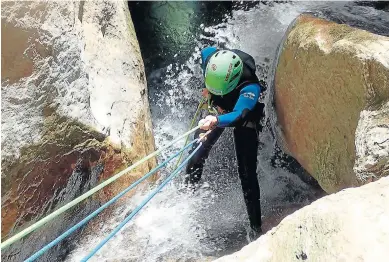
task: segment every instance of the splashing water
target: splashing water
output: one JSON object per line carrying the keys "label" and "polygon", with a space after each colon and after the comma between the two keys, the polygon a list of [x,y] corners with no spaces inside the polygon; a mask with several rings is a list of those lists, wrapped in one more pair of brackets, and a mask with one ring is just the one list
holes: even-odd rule
{"label": "splashing water", "polygon": [[[202,261],[230,253],[247,244],[246,235],[248,221],[237,172],[231,131],[227,130],[213,148],[205,167],[201,186],[195,193],[189,193],[182,188],[182,177],[166,187],[120,232],[101,249],[91,261]],[[209,44],[241,49],[253,55],[258,65],[258,76],[266,81],[269,86],[273,75],[269,75],[275,56],[277,47],[291,21],[302,12],[310,11],[322,16],[335,16],[344,21],[358,21],[375,23],[374,18],[381,12],[369,7],[355,7],[352,3],[336,2],[327,3],[309,2],[296,2],[292,3],[271,3],[258,5],[248,11],[236,10],[225,22],[209,27],[202,26],[202,33],[198,36],[195,50],[189,59],[183,63],[173,63],[166,67],[152,71],[148,77],[151,109],[157,147],[161,147],[188,129],[191,117],[194,113],[200,98],[201,78],[202,73],[199,65],[200,55],[199,50]],[[266,126],[260,136],[260,148],[258,156],[258,172],[261,190],[263,217],[264,223],[271,227],[284,215],[317,199],[321,191],[305,183],[297,176],[282,167],[282,160],[275,157],[275,142],[269,129]],[[78,261],[94,248],[116,225],[120,223],[151,190],[150,186],[136,194],[123,205],[116,207],[109,219],[100,222],[98,230],[81,238],[77,244],[77,248],[69,255],[68,261]],[[182,146],[183,142],[160,156],[160,161]],[[176,161],[172,161],[169,167],[162,172],[161,180],[170,172]],[[385,19],[381,18],[382,23],[386,23]],[[376,30],[380,26],[375,24]]]}

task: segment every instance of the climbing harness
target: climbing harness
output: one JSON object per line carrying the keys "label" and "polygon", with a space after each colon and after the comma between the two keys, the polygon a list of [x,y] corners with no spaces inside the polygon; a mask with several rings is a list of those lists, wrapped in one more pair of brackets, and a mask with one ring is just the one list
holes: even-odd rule
{"label": "climbing harness", "polygon": [[39,228],[56,217],[74,206],[92,195],[98,191],[116,180],[133,169],[160,153],[164,150],[168,148],[190,134],[196,131],[200,126],[196,126],[184,134],[180,136],[165,146],[148,155],[132,165],[101,183],[95,187],[60,208],[43,218],[37,222],[18,233],[5,241],[1,243],[1,250],[2,250]]}
{"label": "climbing harness", "polygon": [[103,246],[117,233],[119,232],[121,228],[127,224],[149,201],[164,187],[175,177],[176,177],[179,172],[194,154],[199,150],[202,145],[201,141],[199,144],[193,152],[174,170],[172,174],[168,176],[166,180],[159,186],[146,198],[132,211],[130,215],[125,218],[105,239],[101,242],[85,257],[80,261],[84,262],[88,260]]}
{"label": "climbing harness", "polygon": [[130,191],[132,189],[149,177],[153,174],[158,170],[163,167],[169,162],[195,143],[199,142],[199,139],[196,139],[181,149],[162,163],[153,169],[148,173],[139,179],[117,195],[109,201],[97,209],[92,213],[72,227],[59,236],[41,249],[27,259],[26,262],[30,262],[34,261],[42,255],[51,248],[67,237],[75,231],[83,226],[88,223],[91,219],[95,217],[100,213],[106,208],[117,201],[120,198]]}

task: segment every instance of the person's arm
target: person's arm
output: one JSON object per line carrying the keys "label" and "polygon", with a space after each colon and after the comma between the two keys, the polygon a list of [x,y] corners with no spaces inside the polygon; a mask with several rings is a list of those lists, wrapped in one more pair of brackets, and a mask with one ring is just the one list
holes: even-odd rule
{"label": "person's arm", "polygon": [[257,84],[250,84],[245,87],[240,91],[240,95],[238,100],[232,112],[225,114],[217,116],[217,122],[216,127],[229,127],[234,126],[244,120],[247,114],[252,110],[253,110],[258,101],[261,91],[261,87]]}

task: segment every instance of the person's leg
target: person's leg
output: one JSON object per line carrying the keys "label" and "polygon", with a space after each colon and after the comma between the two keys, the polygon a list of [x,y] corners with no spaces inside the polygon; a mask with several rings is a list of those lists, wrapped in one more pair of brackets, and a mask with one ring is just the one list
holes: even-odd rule
{"label": "person's leg", "polygon": [[261,218],[260,195],[260,190],[256,171],[257,165],[257,159],[258,139],[256,129],[249,127],[238,127],[234,129],[234,137],[236,154],[238,165],[238,170],[248,214],[251,228],[259,234],[261,231]]}
{"label": "person's leg", "polygon": [[[202,172],[205,161],[208,157],[209,153],[213,146],[221,135],[225,128],[216,128],[208,134],[206,139],[201,147],[189,161],[186,168],[186,174],[188,175],[186,181],[188,183],[194,184],[198,182],[201,178]],[[205,130],[200,130],[200,129],[195,132],[194,139],[198,139],[199,135],[206,132]],[[190,154],[199,144],[195,143],[189,152]]]}

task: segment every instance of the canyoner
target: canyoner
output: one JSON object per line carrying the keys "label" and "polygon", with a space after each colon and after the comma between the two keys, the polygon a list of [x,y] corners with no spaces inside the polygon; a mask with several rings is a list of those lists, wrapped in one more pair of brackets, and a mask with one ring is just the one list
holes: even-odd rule
{"label": "canyoner", "polygon": [[[234,136],[236,157],[238,162],[238,171],[251,228],[248,235],[251,240],[258,238],[262,231],[261,224],[260,192],[256,170],[257,166],[258,132],[262,130],[260,122],[264,116],[264,105],[258,101],[264,89],[255,73],[256,67],[253,57],[242,51],[235,49],[230,50],[213,47],[206,47],[201,52],[201,66],[203,70],[205,87],[202,94],[208,101],[207,106],[211,113],[199,122],[200,129],[195,132],[195,139],[201,138],[203,134],[209,130],[214,130],[207,137],[203,147],[190,159],[186,169],[188,184],[195,185],[200,181],[205,161],[208,157],[210,151],[223,132],[226,127],[234,127]],[[196,149],[195,143],[191,151]]]}

